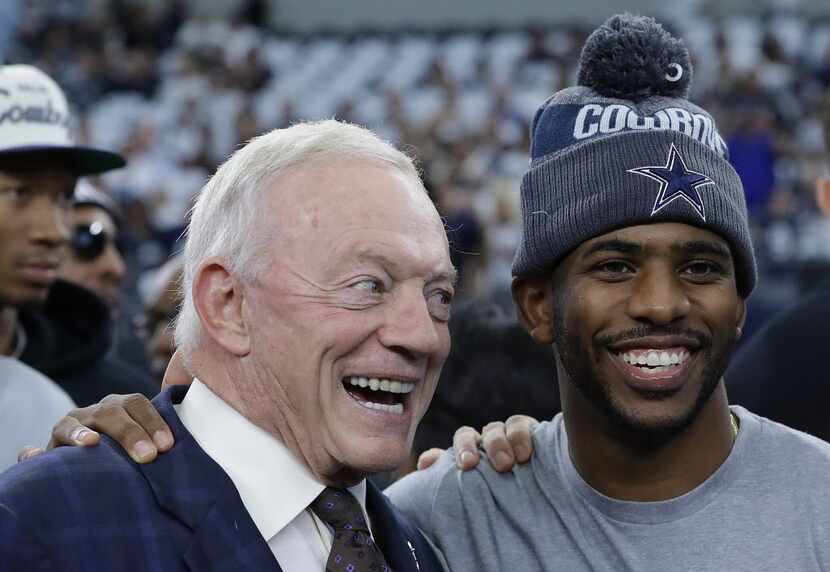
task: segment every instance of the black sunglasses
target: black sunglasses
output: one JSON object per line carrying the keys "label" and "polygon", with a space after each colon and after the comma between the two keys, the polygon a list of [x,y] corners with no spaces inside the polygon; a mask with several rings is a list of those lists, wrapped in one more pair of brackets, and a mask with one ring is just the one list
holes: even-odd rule
{"label": "black sunglasses", "polygon": [[102,224],[96,221],[89,224],[83,224],[75,226],[70,243],[74,253],[77,258],[83,261],[89,262],[98,258],[104,251],[108,244],[113,244],[120,254],[123,256],[124,252],[123,244],[118,239],[107,232]]}

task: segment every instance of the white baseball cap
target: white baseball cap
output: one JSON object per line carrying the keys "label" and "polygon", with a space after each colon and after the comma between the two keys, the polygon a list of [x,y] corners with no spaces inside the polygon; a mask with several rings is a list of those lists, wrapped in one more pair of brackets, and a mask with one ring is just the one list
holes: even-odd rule
{"label": "white baseball cap", "polygon": [[55,81],[36,68],[28,65],[2,65],[0,69],[0,159],[35,157],[46,165],[51,161],[66,165],[76,175],[90,175],[122,167],[126,164],[124,158],[113,152],[75,145],[70,132],[70,113],[65,95]]}

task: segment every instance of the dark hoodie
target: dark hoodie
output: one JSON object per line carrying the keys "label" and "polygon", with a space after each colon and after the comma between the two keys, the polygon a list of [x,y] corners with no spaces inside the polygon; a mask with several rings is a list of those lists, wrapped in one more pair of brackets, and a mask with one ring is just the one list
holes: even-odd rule
{"label": "dark hoodie", "polygon": [[149,377],[119,361],[109,353],[112,342],[112,325],[107,308],[92,292],[59,279],[51,288],[45,306],[20,311],[19,318],[25,331],[26,343],[21,360],[57,382],[72,398],[80,408],[97,402],[109,394],[141,393],[150,398],[160,390]]}
{"label": "dark hoodie", "polygon": [[830,387],[827,362],[830,316],[830,281],[820,286],[793,306],[781,312],[752,337],[732,360],[725,376],[729,401],[743,406],[755,413],[830,442]]}

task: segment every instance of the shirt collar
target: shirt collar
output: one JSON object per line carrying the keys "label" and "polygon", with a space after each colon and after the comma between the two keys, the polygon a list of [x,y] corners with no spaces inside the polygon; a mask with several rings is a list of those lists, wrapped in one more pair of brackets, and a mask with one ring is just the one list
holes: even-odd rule
{"label": "shirt collar", "polygon": [[[183,401],[175,407],[180,420],[199,445],[227,474],[237,489],[245,507],[264,539],[268,541],[302,512],[324,490],[325,485],[317,481],[307,467],[289,451],[285,445],[274,436],[252,423],[220,398],[198,379],[194,380]],[[358,500],[366,517],[366,481],[348,489]]]}

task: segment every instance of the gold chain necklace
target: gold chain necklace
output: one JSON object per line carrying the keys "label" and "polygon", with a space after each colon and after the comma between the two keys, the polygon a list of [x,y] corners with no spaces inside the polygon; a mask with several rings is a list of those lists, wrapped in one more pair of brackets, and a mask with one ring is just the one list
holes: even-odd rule
{"label": "gold chain necklace", "polygon": [[739,431],[739,425],[735,414],[730,411],[730,418],[733,435],[733,440],[738,437],[737,436]]}

